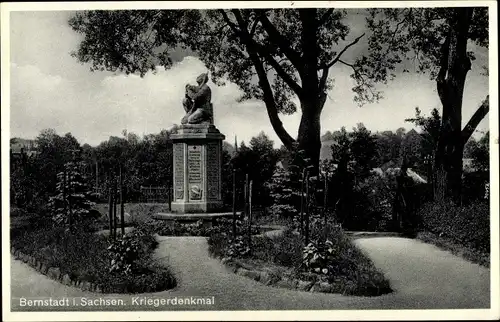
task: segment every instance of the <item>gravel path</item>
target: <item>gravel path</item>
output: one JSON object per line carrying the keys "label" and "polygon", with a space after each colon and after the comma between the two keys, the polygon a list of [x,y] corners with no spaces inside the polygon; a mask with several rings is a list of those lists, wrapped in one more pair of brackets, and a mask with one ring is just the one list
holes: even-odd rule
{"label": "gravel path", "polygon": [[[419,241],[401,238],[379,238],[359,239],[354,242],[374,260],[375,264],[386,274],[396,292],[378,297],[358,297],[329,294],[302,292],[265,286],[250,279],[229,272],[219,261],[208,256],[206,239],[202,237],[158,237],[160,243],[156,255],[161,261],[172,268],[177,277],[179,286],[174,290],[152,294],[141,294],[141,296],[152,296],[166,298],[176,296],[193,296],[214,297],[216,305],[206,306],[161,306],[129,305],[122,307],[99,307],[98,310],[208,310],[311,309],[425,309],[480,308],[489,308],[489,270],[463,260],[437,248]],[[59,284],[38,273],[20,261],[11,259],[13,310],[18,309],[20,296],[39,297],[95,297],[95,294]],[[103,297],[123,298],[127,304],[131,303],[132,295],[99,294]],[[81,306],[68,308],[72,310],[90,310],[95,308]]]}

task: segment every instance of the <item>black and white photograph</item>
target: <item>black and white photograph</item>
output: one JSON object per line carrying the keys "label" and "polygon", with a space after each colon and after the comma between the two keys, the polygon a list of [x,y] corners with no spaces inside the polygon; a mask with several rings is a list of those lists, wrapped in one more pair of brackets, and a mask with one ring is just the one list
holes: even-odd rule
{"label": "black and white photograph", "polygon": [[2,281],[3,312],[5,321],[186,320],[381,320],[500,319],[499,278],[498,137],[498,61],[497,6],[496,1],[385,1],[135,2],[2,3]]}

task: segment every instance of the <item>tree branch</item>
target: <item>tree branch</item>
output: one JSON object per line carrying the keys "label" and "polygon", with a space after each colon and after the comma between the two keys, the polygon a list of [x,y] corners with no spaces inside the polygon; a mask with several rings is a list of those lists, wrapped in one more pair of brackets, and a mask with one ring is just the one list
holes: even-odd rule
{"label": "tree branch", "polygon": [[250,30],[250,34],[249,32],[251,38],[253,38],[253,36],[256,30],[256,28],[260,20],[259,17],[256,17]]}
{"label": "tree branch", "polygon": [[258,50],[258,52],[264,56],[266,60],[274,69],[277,73],[279,77],[281,77],[290,88],[300,97],[302,94],[302,88],[298,84],[282,67],[274,58],[271,53],[267,49],[267,48],[261,45],[256,43],[252,40],[250,40]]}
{"label": "tree branch", "polygon": [[224,18],[224,19],[230,26],[237,35],[239,35],[242,40],[247,38],[247,46],[250,45],[262,56],[265,57],[269,64],[274,68],[277,73],[294,92],[300,97],[302,94],[302,89],[293,79],[281,66],[274,58],[267,48],[255,42],[247,31],[248,24],[244,21],[238,9],[233,9],[232,11],[235,16],[240,27],[239,30],[237,27],[228,17],[224,10],[220,10]]}
{"label": "tree branch", "polygon": [[[262,62],[258,55],[257,47],[255,49],[255,43],[250,37],[247,30],[247,25],[238,9],[234,9],[233,12],[241,29],[242,30],[236,33],[241,37],[242,42],[246,45],[248,53],[257,73],[259,80],[259,84],[263,92],[263,97],[271,124],[276,133],[284,145],[290,150],[292,150],[295,144],[295,140],[291,137],[284,127],[280,119],[273,92],[268,80],[267,75]],[[224,11],[225,20],[231,22]],[[233,23],[235,30],[239,30]]]}
{"label": "tree branch", "polygon": [[328,76],[329,72],[329,68],[324,68],[322,73],[319,85],[319,88],[320,92],[321,92],[325,90],[326,83]]}
{"label": "tree branch", "polygon": [[240,32],[237,27],[235,23],[231,21],[227,14],[226,13],[223,9],[221,9],[217,11],[219,11],[223,17],[223,18],[233,31],[234,32],[237,34],[241,33]]}
{"label": "tree branch", "polygon": [[345,46],[343,50],[329,63],[327,64],[322,64],[320,67],[319,65],[319,69],[329,68],[331,67],[340,60],[341,56],[352,46],[359,42],[359,40],[366,34],[364,33],[358,37],[352,42]]}
{"label": "tree branch", "polygon": [[259,12],[259,18],[263,26],[270,37],[279,47],[298,71],[300,74],[303,68],[303,65],[301,61],[300,56],[296,51],[291,48],[289,42],[280,33],[276,28],[269,20],[264,12]]}
{"label": "tree branch", "polygon": [[479,124],[489,112],[489,95],[488,95],[473,115],[462,131],[462,142],[465,146],[465,144],[469,139]]}

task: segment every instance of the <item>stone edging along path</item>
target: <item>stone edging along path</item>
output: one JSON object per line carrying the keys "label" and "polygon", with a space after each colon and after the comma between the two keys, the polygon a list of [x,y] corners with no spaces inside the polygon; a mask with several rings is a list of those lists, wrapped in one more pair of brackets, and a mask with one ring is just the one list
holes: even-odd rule
{"label": "stone edging along path", "polygon": [[276,276],[265,271],[247,269],[237,262],[228,258],[222,258],[221,263],[229,270],[238,275],[250,278],[265,285],[294,290],[313,292],[334,293],[335,286],[326,282],[314,281],[307,281],[285,277],[276,280]]}
{"label": "stone edging along path", "polygon": [[29,254],[25,254],[20,251],[16,250],[12,247],[11,252],[15,258],[22,261],[33,268],[37,271],[44,275],[65,285],[72,286],[76,287],[85,291],[89,291],[99,293],[103,293],[102,288],[103,287],[98,284],[87,281],[80,280],[77,278],[71,278],[69,274],[62,274],[59,267],[50,267]]}

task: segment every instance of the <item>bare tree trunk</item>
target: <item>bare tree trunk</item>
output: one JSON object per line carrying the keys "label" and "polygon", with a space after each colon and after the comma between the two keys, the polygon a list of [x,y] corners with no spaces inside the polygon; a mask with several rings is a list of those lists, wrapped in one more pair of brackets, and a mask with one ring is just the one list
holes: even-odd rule
{"label": "bare tree trunk", "polygon": [[449,19],[449,33],[441,49],[440,71],[436,80],[438,93],[443,107],[441,131],[434,163],[435,172],[440,176],[440,172],[446,172],[446,181],[444,186],[439,185],[439,181],[435,181],[437,184],[435,188],[435,199],[448,198],[460,204],[462,180],[463,152],[464,146],[462,135],[462,111],[463,95],[466,76],[471,67],[471,62],[467,54],[467,47],[468,33],[473,11],[473,8],[454,8]]}

